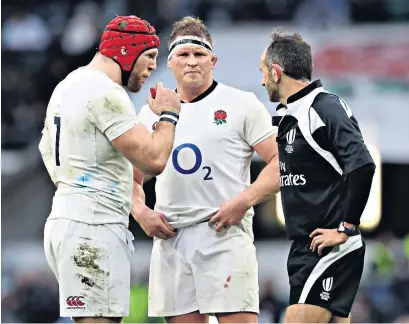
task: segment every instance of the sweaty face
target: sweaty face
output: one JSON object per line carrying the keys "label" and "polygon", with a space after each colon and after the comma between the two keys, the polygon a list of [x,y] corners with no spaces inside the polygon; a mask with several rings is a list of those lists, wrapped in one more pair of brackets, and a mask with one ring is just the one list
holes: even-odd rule
{"label": "sweaty face", "polygon": [[139,92],[142,86],[150,75],[152,71],[156,70],[156,61],[158,53],[158,49],[154,48],[146,51],[141,54],[138,59],[130,75],[128,82],[127,87],[130,92]]}
{"label": "sweaty face", "polygon": [[175,51],[168,62],[168,66],[173,72],[178,83],[186,87],[194,87],[194,88],[202,86],[211,75],[211,69],[213,68],[215,60],[213,55],[205,49],[195,46],[187,46],[182,47]]}
{"label": "sweaty face", "polygon": [[268,68],[265,63],[265,51],[264,51],[260,58],[260,70],[262,74],[262,85],[266,88],[269,98],[270,102],[279,102],[280,100],[280,96],[278,82],[273,81],[273,70]]}

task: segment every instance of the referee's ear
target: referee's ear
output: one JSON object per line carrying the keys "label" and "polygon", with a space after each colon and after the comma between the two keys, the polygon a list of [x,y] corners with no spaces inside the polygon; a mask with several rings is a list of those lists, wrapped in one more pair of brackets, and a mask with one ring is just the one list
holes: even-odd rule
{"label": "referee's ear", "polygon": [[216,54],[212,54],[212,60],[211,58],[212,66],[211,68],[213,69],[217,63],[218,62],[218,58]]}

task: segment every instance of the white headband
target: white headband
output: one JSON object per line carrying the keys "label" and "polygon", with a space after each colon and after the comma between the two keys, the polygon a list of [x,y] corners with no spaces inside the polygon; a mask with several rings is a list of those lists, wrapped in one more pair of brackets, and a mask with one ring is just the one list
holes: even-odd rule
{"label": "white headband", "polygon": [[203,48],[209,51],[210,52],[212,52],[212,47],[210,43],[208,41],[198,37],[194,36],[184,36],[178,38],[171,43],[169,47],[169,51],[168,60],[169,60],[175,51],[181,47],[186,46],[194,46]]}

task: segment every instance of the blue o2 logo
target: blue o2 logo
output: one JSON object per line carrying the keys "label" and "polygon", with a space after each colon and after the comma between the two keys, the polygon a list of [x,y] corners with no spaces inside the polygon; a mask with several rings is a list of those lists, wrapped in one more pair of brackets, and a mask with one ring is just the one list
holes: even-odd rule
{"label": "blue o2 logo", "polygon": [[[189,143],[184,143],[186,144],[182,144],[175,148],[172,154],[172,160],[175,170],[180,173],[185,175],[189,175],[194,173],[198,171],[200,169],[202,162],[202,154],[200,150],[196,145]],[[185,169],[181,167],[179,163],[178,158],[180,151],[185,150],[183,149],[188,149],[192,150],[195,155],[195,162],[192,168],[188,169]],[[211,168],[209,166],[205,166],[201,168],[207,172],[204,176],[203,180],[212,180],[214,179],[210,176],[211,172]]]}

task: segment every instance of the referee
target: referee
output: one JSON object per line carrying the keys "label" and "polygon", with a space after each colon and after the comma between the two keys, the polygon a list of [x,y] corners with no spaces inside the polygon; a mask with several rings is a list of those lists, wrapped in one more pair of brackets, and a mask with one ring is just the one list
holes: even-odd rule
{"label": "referee", "polygon": [[358,228],[361,215],[367,202],[375,169],[375,165],[364,142],[357,122],[347,104],[339,97],[324,90],[319,79],[311,83],[312,69],[312,57],[310,45],[304,41],[299,34],[288,34],[274,33],[271,42],[263,52],[260,61],[260,68],[263,75],[262,83],[267,90],[271,102],[279,102],[279,125],[277,138],[280,164],[280,185],[287,235],[293,241],[287,263],[290,286],[290,303],[285,316],[284,323],[328,323],[334,315],[336,322],[350,322],[350,312],[360,281],[364,264],[365,245]]}

